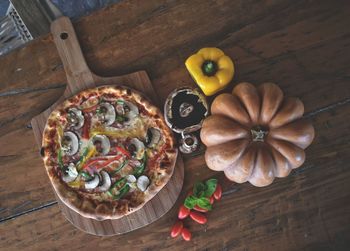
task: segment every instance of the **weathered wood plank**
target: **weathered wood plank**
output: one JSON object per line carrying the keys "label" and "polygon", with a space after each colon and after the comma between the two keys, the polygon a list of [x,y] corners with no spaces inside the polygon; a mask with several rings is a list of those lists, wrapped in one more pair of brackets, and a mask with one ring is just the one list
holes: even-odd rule
{"label": "weathered wood plank", "polygon": [[[0,181],[0,207],[4,209],[0,213],[0,218],[7,218],[17,213],[45,205],[55,200],[51,187],[44,169],[33,138],[32,131],[28,129],[20,129],[0,138],[0,149],[3,149],[2,153],[3,159],[0,163],[1,170],[4,170]],[[344,135],[343,132],[349,130],[350,112],[350,102],[324,112],[319,113],[312,117],[316,132],[316,137],[315,141],[309,150],[307,150],[307,158],[308,162],[300,169],[294,171],[299,174],[302,170],[315,167],[312,163],[320,157],[331,155],[335,156],[337,151],[346,148],[347,144],[350,139],[350,135]],[[186,190],[195,180],[201,180],[209,177],[216,173],[212,172],[206,167],[203,156],[185,159],[186,172],[184,186]],[[21,140],[28,144],[7,144],[15,138],[16,143]],[[11,177],[15,177],[19,182],[12,182]],[[30,163],[31,168],[29,172],[27,163]],[[39,193],[44,190],[50,193]],[[19,209],[16,207],[23,205]]]}
{"label": "weathered wood plank", "polygon": [[[214,211],[209,214],[209,220],[207,226],[200,226],[186,220],[185,224],[193,231],[193,241],[189,243],[183,241],[179,238],[174,240],[169,237],[169,228],[176,218],[176,208],[158,221],[145,228],[136,231],[124,236],[100,238],[88,235],[77,230],[64,219],[56,205],[3,223],[0,232],[1,240],[7,250],[14,250],[20,247],[35,250],[42,250],[49,247],[53,250],[58,250],[66,248],[75,249],[86,247],[93,249],[116,247],[120,250],[181,250],[190,248],[194,249],[221,250],[345,250],[350,244],[348,236],[350,229],[350,217],[348,213],[350,209],[349,160],[349,149],[344,146],[349,139],[334,139],[335,133],[340,137],[341,131],[336,129],[340,126],[349,127],[341,118],[345,116],[349,117],[349,106],[323,113],[313,118],[318,134],[317,140],[307,153],[308,159],[305,165],[296,173],[287,178],[278,180],[270,186],[263,189],[254,187],[248,184],[238,185],[232,185],[220,178],[224,183],[224,196],[221,202],[216,203]],[[326,142],[330,142],[330,148],[325,147]]]}
{"label": "weathered wood plank", "polygon": [[[226,5],[203,10],[197,14],[198,19],[203,15],[212,16],[212,20],[219,19],[214,29],[205,29],[209,24],[201,24],[189,17],[192,12],[186,9],[179,13],[184,5],[172,3],[156,9],[151,3],[143,3],[136,11],[144,13],[142,18],[138,16],[130,16],[131,22],[126,24],[128,18],[122,6],[116,5],[104,10],[118,14],[118,20],[109,20],[105,26],[101,24],[106,21],[104,12],[99,12],[80,21],[76,27],[88,61],[97,72],[104,74],[121,73],[143,68],[147,69],[153,77],[153,82],[163,100],[174,87],[193,83],[183,65],[184,59],[198,47],[211,44],[220,45],[236,60],[237,72],[235,82],[246,80],[257,82],[269,80],[279,83],[288,95],[296,95],[302,98],[308,111],[318,108],[349,97],[350,91],[347,85],[350,74],[349,70],[350,58],[346,55],[350,54],[350,36],[346,35],[347,15],[347,6],[329,6],[325,3],[319,4],[316,10],[313,5],[304,6],[299,4],[283,5],[279,4],[273,5],[264,12],[257,7],[253,9],[261,19],[252,19],[249,14],[233,20],[229,11],[246,11],[242,6]],[[23,125],[55,100],[47,97],[46,88],[58,93],[48,95],[58,97],[62,91],[65,79],[61,63],[53,45],[51,36],[47,36],[16,52],[0,59],[7,68],[0,72],[0,100],[3,110],[11,110],[12,98],[21,109],[11,115],[7,113],[0,117],[0,133],[4,134]],[[170,18],[174,21],[170,29],[163,29],[158,23],[162,24]],[[273,18],[266,13],[279,8],[277,17]],[[162,43],[161,48],[154,49],[154,35],[159,41],[155,44]],[[293,17],[285,19],[285,14],[299,10]],[[195,34],[184,28],[193,26],[199,31]],[[326,10],[334,14],[331,19],[324,18]],[[151,29],[149,35],[142,33],[140,29]],[[311,17],[308,13],[313,6],[315,15]],[[22,93],[32,91],[36,93],[31,95]],[[304,88],[295,88],[299,82]],[[110,37],[101,40],[101,35]],[[219,14],[213,12],[218,7]],[[146,40],[138,46],[140,40]],[[129,6],[133,3],[122,3]],[[117,61],[113,58],[124,58]],[[213,36],[221,33],[225,35]],[[337,25],[332,24],[337,21]]]}
{"label": "weathered wood plank", "polygon": [[[299,96],[305,103],[306,111],[311,111],[316,109],[350,97],[350,88],[348,88],[348,80],[350,76],[350,69],[345,66],[350,65],[350,45],[350,36],[343,40],[336,39],[329,43],[325,42],[309,48],[292,53],[286,54],[273,60],[256,60],[240,47],[235,46],[228,50],[229,55],[237,55],[237,70],[235,82],[244,81],[250,81],[254,83],[259,83],[263,81],[272,81],[278,83],[288,96]],[[55,83],[57,84],[32,91],[27,89],[19,90],[18,94],[14,93],[10,93],[6,95],[0,96],[0,135],[17,128],[28,122],[32,117],[40,112],[53,103],[59,96],[62,92],[64,87],[64,83]],[[177,86],[185,84],[193,84],[187,72],[181,64],[175,69],[166,73],[158,78],[152,80],[164,102],[167,93]],[[12,114],[13,108],[17,110]],[[240,61],[244,62],[241,67]],[[177,58],[172,60],[178,62]],[[319,55],[323,55],[321,59]],[[233,88],[231,84],[229,88]]]}
{"label": "weathered wood plank", "polygon": [[[32,130],[25,128],[11,132],[0,139],[0,148],[5,150],[1,150],[1,154],[0,158],[2,175],[0,177],[0,212],[1,218],[9,217],[46,204],[55,200],[54,194],[53,192],[45,170],[42,165],[42,161],[39,155],[38,149],[34,139],[32,141],[33,135]],[[17,139],[17,144],[11,144],[13,138],[16,134],[21,137]]]}
{"label": "weathered wood plank", "polygon": [[[189,1],[137,1],[131,0],[109,7],[77,22],[75,26],[89,65],[97,73],[103,75],[122,74],[146,68],[163,102],[168,93],[175,87],[193,83],[183,65],[185,58],[202,46],[218,46],[235,59],[236,65],[235,83],[246,80],[258,83],[265,81],[277,82],[288,96],[293,95],[302,99],[316,126],[316,140],[307,153],[307,163],[286,179],[277,180],[272,186],[262,189],[254,188],[248,184],[233,186],[220,176],[227,194],[211,215],[207,229],[191,225],[194,230],[194,242],[187,243],[167,238],[169,227],[175,218],[175,209],[159,221],[146,228],[118,238],[99,238],[88,236],[76,230],[65,220],[52,202],[54,198],[40,159],[35,149],[34,138],[25,126],[31,117],[50,105],[63,92],[65,77],[60,60],[49,35],[33,42],[27,46],[0,59],[0,155],[0,171],[0,218],[11,217],[45,205],[50,207],[1,223],[0,236],[1,247],[11,250],[19,247],[42,250],[78,249],[84,246],[97,249],[106,248],[155,250],[159,249],[192,248],[215,250],[301,250],[344,250],[349,248],[350,204],[348,135],[350,114],[350,90],[348,86],[350,75],[350,33],[348,27],[350,20],[350,3],[346,1],[333,2],[329,1]],[[187,160],[185,186],[189,187],[194,181],[214,174],[205,167],[203,156]],[[32,172],[28,173],[28,166],[32,168]]]}
{"label": "weathered wood plank", "polygon": [[[347,62],[346,52],[349,52],[347,27],[348,19],[347,13],[350,7],[346,1],[334,5],[328,1],[317,1],[309,3],[273,2],[266,4],[259,2],[206,2],[196,6],[196,1],[183,3],[178,1],[159,2],[157,6],[154,1],[143,1],[135,8],[135,2],[127,1],[118,5],[114,5],[83,19],[76,24],[77,32],[89,65],[98,73],[102,75],[122,74],[141,69],[147,69],[163,97],[176,85],[181,85],[182,81],[192,83],[183,65],[184,58],[202,46],[221,46],[235,59],[240,72],[249,72],[265,65],[278,63],[281,56],[296,58],[290,53],[323,43],[329,46],[323,50],[315,50],[308,60],[307,68],[312,72],[334,73],[336,77],[344,76],[344,71],[334,70],[322,61],[312,59],[316,56],[321,55],[331,49],[342,53],[341,58]],[[49,79],[54,84],[64,82],[65,78],[50,36],[32,43],[29,47],[15,52],[0,60],[1,64],[8,65],[8,70],[0,74],[3,83],[0,92],[7,91],[16,88],[35,87],[47,85]],[[345,45],[341,47],[334,46],[331,40],[340,40],[344,40]],[[279,74],[274,71],[270,74],[271,79],[278,78]],[[167,81],[163,77],[175,73],[179,73]],[[285,73],[288,80],[294,76],[291,71]],[[324,105],[332,103],[337,95],[332,99],[325,100]],[[39,76],[27,74],[30,72],[39,72]],[[51,75],[52,68],[57,71],[56,76]],[[295,84],[285,83],[285,86],[291,87]],[[348,93],[344,93],[340,98],[345,98]],[[284,18],[290,13],[294,13],[288,18]],[[13,62],[13,58],[18,58],[17,62]],[[246,64],[255,61],[254,65]],[[21,67],[22,72],[16,72]]]}
{"label": "weathered wood plank", "polygon": [[[0,135],[4,135],[18,129],[24,128],[29,124],[32,117],[36,116],[38,112],[41,112],[45,110],[57,100],[63,93],[64,89],[62,85],[58,85],[58,87],[53,89],[48,89],[36,91],[32,91],[18,95],[13,96],[13,95],[8,96],[0,97]],[[41,100],[36,102],[33,102],[33,100]]]}

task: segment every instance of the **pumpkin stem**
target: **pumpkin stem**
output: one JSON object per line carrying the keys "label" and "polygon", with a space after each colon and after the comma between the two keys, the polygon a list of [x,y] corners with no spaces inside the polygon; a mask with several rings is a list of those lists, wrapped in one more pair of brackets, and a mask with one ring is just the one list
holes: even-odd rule
{"label": "pumpkin stem", "polygon": [[259,126],[253,126],[255,127],[251,128],[251,132],[253,141],[257,141],[264,142],[264,140],[267,134],[268,134],[268,130],[264,128],[263,127],[258,125]]}

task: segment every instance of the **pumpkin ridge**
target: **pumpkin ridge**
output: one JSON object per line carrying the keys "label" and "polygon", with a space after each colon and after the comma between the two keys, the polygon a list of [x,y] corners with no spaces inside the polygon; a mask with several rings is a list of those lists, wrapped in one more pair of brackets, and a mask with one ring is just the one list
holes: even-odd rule
{"label": "pumpkin ridge", "polygon": [[[253,143],[251,141],[247,147],[246,147],[244,151],[238,159],[233,163],[224,169],[225,176],[230,179],[233,180],[238,183],[242,183],[248,181],[254,169],[256,162],[256,156],[257,150]],[[249,159],[254,159],[253,163],[250,163],[249,173],[245,174],[244,175],[241,171],[240,173],[242,176],[242,173],[245,177],[241,179],[238,179],[241,177],[237,177],[237,173],[235,173],[234,177],[233,177],[228,173],[231,172],[236,172],[239,164],[243,161],[244,157],[246,157],[246,154],[249,154],[250,151],[253,151],[253,156],[247,156],[251,158],[247,158]]]}
{"label": "pumpkin ridge", "polygon": [[[291,165],[292,169],[293,169],[297,168],[303,164],[305,160],[305,153],[303,149],[299,147],[288,141],[277,139],[270,137],[268,137],[266,142],[288,160]],[[290,156],[287,156],[289,152]],[[297,159],[301,158],[300,159],[300,160]]]}
{"label": "pumpkin ridge", "polygon": [[255,186],[261,187],[266,186],[272,183],[275,177],[274,174],[274,170],[275,166],[274,161],[272,155],[268,150],[267,145],[263,143],[259,143],[263,145],[258,147],[256,159],[255,168],[252,173],[249,179],[249,182]]}
{"label": "pumpkin ridge", "polygon": [[279,86],[273,83],[268,82],[260,85],[257,89],[259,94],[261,98],[261,103],[259,117],[259,124],[264,125],[268,125],[271,120],[274,116],[281,105],[282,102],[284,97],[283,93]]}
{"label": "pumpkin ridge", "polygon": [[237,96],[228,94],[229,93],[223,93],[216,97],[213,102],[211,106],[211,114],[214,115],[222,115],[234,120],[235,121],[243,126],[248,127],[251,123],[251,119],[248,112],[245,107],[242,103]]}
{"label": "pumpkin ridge", "polygon": [[[269,126],[272,128],[279,128],[287,124],[299,119],[303,116],[304,112],[304,106],[300,99],[298,98],[292,97],[288,97],[286,98],[285,98],[281,105],[279,109],[274,116],[270,121]],[[286,118],[282,118],[284,114]],[[282,120],[283,121],[278,121],[278,119]]]}
{"label": "pumpkin ridge", "polygon": [[[240,140],[235,140],[226,142],[218,145],[215,145],[208,147],[205,153],[205,159],[208,166],[210,169],[218,171],[222,171],[239,159],[242,155],[246,148],[249,143],[250,142],[246,139],[238,139]],[[230,150],[235,152],[230,152]],[[233,147],[231,148],[228,147]]]}
{"label": "pumpkin ridge", "polygon": [[249,124],[248,122],[247,125],[243,124],[238,121],[236,122],[239,122],[242,126],[246,126],[247,128],[250,127],[253,122],[252,121],[248,111],[244,104],[237,95],[233,94],[231,95],[236,98],[237,101],[245,112],[249,120]]}
{"label": "pumpkin ridge", "polygon": [[211,146],[227,142],[227,141],[243,139],[248,139],[249,133],[248,129],[243,126],[230,118],[220,114],[221,115],[213,115],[203,122],[202,129],[200,133],[203,143],[207,146]]}
{"label": "pumpkin ridge", "polygon": [[[202,130],[200,134],[202,141],[207,147],[205,154],[205,160],[209,168],[215,171],[223,171],[228,179],[238,183],[249,182],[255,186],[261,187],[271,184],[276,177],[286,177],[293,169],[302,165],[305,160],[305,148],[309,146],[315,137],[315,132],[311,123],[301,118],[304,112],[304,104],[297,98],[285,98],[280,88],[272,83],[264,83],[258,87],[246,82],[237,85],[230,94],[221,94],[214,99],[211,108],[213,114],[204,120]],[[237,129],[230,131],[230,125],[227,121],[231,120]],[[218,119],[214,116],[223,116],[224,120]],[[247,131],[249,135],[241,134],[242,131]],[[249,118],[250,123],[246,123]]]}
{"label": "pumpkin ridge", "polygon": [[251,171],[247,179],[249,182],[249,180],[251,177],[253,173],[255,168],[256,168],[257,158],[258,149],[257,148],[257,144],[252,141],[251,143],[250,141],[250,146],[253,147],[254,147],[254,163]]}
{"label": "pumpkin ridge", "polygon": [[305,149],[310,145],[314,138],[314,129],[312,125],[307,121],[302,119],[294,121],[293,121],[280,127],[276,128],[270,130],[270,137],[272,137],[276,139],[283,140],[291,143],[303,149]]}
{"label": "pumpkin ridge", "polygon": [[252,123],[253,124],[257,124],[259,120],[260,109],[261,105],[261,98],[257,89],[253,84],[247,82],[243,82],[239,84],[233,89],[233,94],[243,103],[245,108],[248,112],[248,114]]}
{"label": "pumpkin ridge", "polygon": [[[267,144],[271,152],[272,157],[275,163],[275,167],[274,172],[275,170],[274,176],[280,178],[285,177],[291,172],[292,168],[290,162],[278,151],[273,147],[272,146]],[[280,155],[280,158],[284,158],[281,160],[281,159],[279,160],[283,163],[278,163],[278,161],[276,159],[277,156],[274,154]],[[286,168],[288,170],[284,173],[280,171],[282,170],[285,171]],[[283,168],[282,164],[286,165],[287,166]]]}

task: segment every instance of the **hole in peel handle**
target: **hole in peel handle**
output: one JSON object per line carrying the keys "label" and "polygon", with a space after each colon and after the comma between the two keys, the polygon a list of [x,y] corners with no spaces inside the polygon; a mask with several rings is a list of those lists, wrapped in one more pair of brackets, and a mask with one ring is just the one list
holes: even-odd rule
{"label": "hole in peel handle", "polygon": [[62,40],[66,40],[68,37],[68,33],[64,32],[63,31],[60,35],[60,37]]}
{"label": "hole in peel handle", "polygon": [[55,44],[64,67],[67,79],[68,84],[64,95],[67,98],[85,89],[95,87],[94,80],[94,74],[90,70],[86,62],[84,57],[77,37],[73,26],[69,18],[64,16],[57,19],[51,23],[51,32],[53,36]]}

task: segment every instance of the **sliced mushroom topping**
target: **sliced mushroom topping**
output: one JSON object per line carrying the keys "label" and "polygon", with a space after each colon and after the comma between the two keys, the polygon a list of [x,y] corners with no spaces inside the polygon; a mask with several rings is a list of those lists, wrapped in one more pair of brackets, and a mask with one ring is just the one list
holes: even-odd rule
{"label": "sliced mushroom topping", "polygon": [[111,186],[111,179],[109,175],[106,171],[102,171],[100,172],[101,176],[101,184],[97,187],[99,188],[97,188],[99,192],[104,192],[108,190]]}
{"label": "sliced mushroom topping", "polygon": [[74,133],[70,131],[66,131],[68,132],[64,132],[63,138],[61,144],[62,149],[65,154],[69,156],[75,155],[78,151],[79,147],[79,140],[78,136]]}
{"label": "sliced mushroom topping", "polygon": [[107,155],[109,153],[110,149],[110,142],[108,137],[104,135],[95,135],[92,140],[92,143],[95,147],[97,151],[98,152],[103,155]]}
{"label": "sliced mushroom topping", "polygon": [[129,112],[131,113],[128,113],[125,115],[123,124],[126,126],[127,126],[131,125],[134,120],[137,116],[138,115],[134,115],[136,114]]}
{"label": "sliced mushroom topping", "polygon": [[126,118],[128,119],[124,122],[126,122],[126,124],[130,123],[133,119],[139,115],[139,111],[136,105],[130,102],[126,101],[125,102],[124,109],[126,113]]}
{"label": "sliced mushroom topping", "polygon": [[77,178],[78,174],[78,173],[74,164],[72,163],[70,163],[65,171],[66,175],[65,173],[62,177],[62,180],[67,183],[74,181]]}
{"label": "sliced mushroom topping", "polygon": [[135,138],[133,138],[130,142],[128,147],[128,151],[135,157],[138,159],[142,159],[144,155],[145,147],[143,143],[139,139]]}
{"label": "sliced mushroom topping", "polygon": [[152,148],[156,146],[159,142],[161,138],[161,134],[159,130],[155,128],[150,128],[147,130],[146,143],[147,147]]}
{"label": "sliced mushroom topping", "polygon": [[137,187],[137,178],[133,175],[129,175],[125,176],[127,183],[132,190],[136,189]]}
{"label": "sliced mushroom topping", "polygon": [[127,182],[130,183],[135,183],[137,180],[135,176],[133,175],[127,175],[126,178]]}
{"label": "sliced mushroom topping", "polygon": [[140,176],[137,180],[137,186],[142,192],[146,191],[146,190],[150,183],[150,181],[148,177],[144,175]]}
{"label": "sliced mushroom topping", "polygon": [[119,128],[130,125],[139,114],[139,112],[138,107],[134,104],[128,101],[122,100],[124,99],[118,99],[115,107],[116,113],[116,122],[117,122],[115,126]]}
{"label": "sliced mushroom topping", "polygon": [[95,174],[93,178],[91,180],[87,181],[85,181],[85,189],[93,189],[97,187],[100,181],[99,176],[100,175]]}
{"label": "sliced mushroom topping", "polygon": [[140,114],[139,113],[139,111],[136,105],[131,102],[127,101],[124,101],[124,109],[126,113],[132,113],[136,115]]}
{"label": "sliced mushroom topping", "polygon": [[102,123],[108,126],[112,125],[114,122],[116,118],[116,112],[114,106],[109,103],[108,103],[104,102],[106,103],[101,103],[99,109],[97,110],[97,114],[100,121],[102,121]]}
{"label": "sliced mushroom topping", "polygon": [[76,130],[80,129],[84,124],[84,117],[81,110],[80,110],[76,108],[71,108],[68,110],[68,114],[67,119],[70,125]]}

